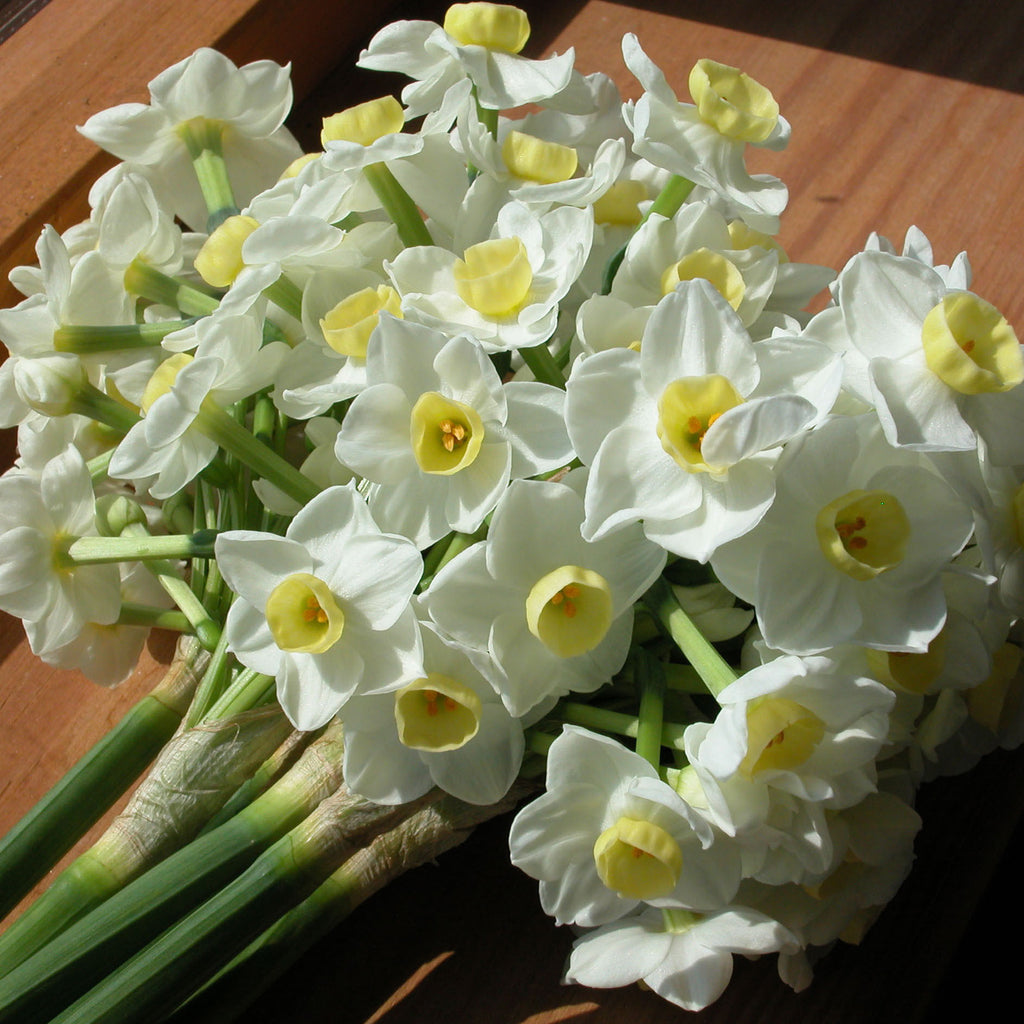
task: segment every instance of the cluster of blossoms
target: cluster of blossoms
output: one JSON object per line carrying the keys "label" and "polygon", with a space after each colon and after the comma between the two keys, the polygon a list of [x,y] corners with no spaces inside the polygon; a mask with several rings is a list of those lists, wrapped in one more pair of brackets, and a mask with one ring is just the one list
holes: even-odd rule
{"label": "cluster of blossoms", "polygon": [[90,219],[61,235],[49,227],[38,240],[38,265],[11,274],[25,301],[0,313],[2,426],[18,426],[19,461],[0,481],[0,607],[22,618],[35,653],[116,684],[172,601],[186,621],[228,667],[273,678],[277,700],[296,729],[312,732],[341,719],[347,786],[380,805],[413,802],[435,787],[475,805],[498,802],[520,774],[527,751],[546,752],[546,791],[519,811],[510,834],[512,861],[539,882],[544,910],[579,929],[566,977],[598,988],[640,982],[688,1010],[709,1005],[728,984],[733,955],[777,954],[781,977],[798,990],[810,981],[809,950],[840,938],[855,942],[898,888],[912,864],[918,784],[1023,738],[1015,622],[1024,611],[1024,366],[1019,340],[998,311],[972,291],[967,257],[936,266],[925,236],[911,228],[902,252],[876,236],[839,271],[792,262],[775,239],[788,193],[778,178],[746,172],[746,147],[784,148],[790,130],[769,90],[730,66],[698,60],[682,101],[632,35],[621,49],[643,95],[624,104],[611,78],[577,73],[571,52],[542,61],[520,57],[530,26],[515,7],[455,4],[444,23],[398,22],[376,35],[358,63],[412,78],[405,90],[325,118],[320,151],[303,155],[283,124],[291,99],[287,70],[267,61],[240,67],[202,50],[152,81],[150,103],[116,107],[88,120],[82,132],[122,161],[93,186]]}

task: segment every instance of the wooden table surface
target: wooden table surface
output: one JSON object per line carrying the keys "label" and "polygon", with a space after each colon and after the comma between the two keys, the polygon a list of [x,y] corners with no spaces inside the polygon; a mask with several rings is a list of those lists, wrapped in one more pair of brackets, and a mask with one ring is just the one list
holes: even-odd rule
{"label": "wooden table surface", "polygon": [[[1024,200],[1019,183],[1024,151],[1024,6],[1011,1],[970,6],[959,2],[832,0],[771,5],[751,1],[632,4],[593,1],[525,4],[534,26],[531,56],[576,46],[578,68],[612,74],[628,98],[640,95],[618,56],[621,35],[633,30],[681,95],[692,63],[702,55],[739,66],[771,88],[794,129],[786,152],[757,154],[752,167],[779,175],[791,190],[780,239],[794,259],[840,267],[874,229],[899,242],[912,223],[929,235],[940,263],[968,250],[978,290],[1020,328],[1024,325]],[[327,939],[244,1017],[255,1024],[300,1020],[399,1024],[448,1021],[488,1024],[539,1024],[578,1019],[589,1024],[678,1022],[683,1012],[636,988],[598,992],[558,984],[571,933],[555,927],[538,908],[535,883],[507,865],[505,820],[484,826],[465,846],[400,880],[357,912],[346,927]],[[772,960],[738,964],[732,986],[718,1004],[698,1016],[702,1022],[896,1022],[930,1020],[954,999],[978,999],[980,1010],[1015,989],[1011,955],[989,931],[989,907],[1020,912],[1022,887],[1004,854],[1024,807],[1024,752],[995,754],[972,773],[924,788],[919,806],[925,821],[913,875],[859,948],[840,947],[820,963],[812,988],[796,997],[777,980]],[[0,833],[4,832],[151,684],[171,653],[168,637],[155,635],[137,676],[113,692],[94,687],[78,675],[51,670],[30,656],[19,623],[6,617],[0,623]],[[352,70],[354,54],[338,52],[339,66],[296,110],[292,126],[308,141],[323,114],[400,86],[400,79]],[[438,17],[444,6],[419,3],[392,7],[405,17]],[[124,84],[135,99],[142,82]]]}

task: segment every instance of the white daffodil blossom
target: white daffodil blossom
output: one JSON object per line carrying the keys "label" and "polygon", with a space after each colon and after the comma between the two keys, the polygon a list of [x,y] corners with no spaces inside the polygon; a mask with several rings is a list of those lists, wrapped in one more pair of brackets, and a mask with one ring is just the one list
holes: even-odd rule
{"label": "white daffodil blossom", "polygon": [[400,298],[383,274],[368,267],[324,269],[312,275],[303,291],[302,317],[305,339],[292,350],[276,379],[273,397],[278,409],[293,418],[306,419],[324,412],[337,402],[354,397],[367,386],[366,353],[369,340],[383,311],[401,316]]}
{"label": "white daffodil blossom", "polygon": [[689,86],[694,105],[680,102],[662,72],[643,51],[635,35],[627,34],[621,43],[625,64],[646,90],[638,101],[624,105],[624,116],[634,136],[633,151],[658,166],[721,195],[739,209],[761,219],[760,230],[778,230],[766,223],[781,214],[788,199],[788,190],[779,179],[764,174],[749,175],[744,160],[747,144],[778,150],[787,145],[791,127],[778,111],[778,106],[768,90],[738,70],[706,59],[697,62],[690,74]]}
{"label": "white daffodil blossom", "polygon": [[537,475],[567,465],[573,456],[563,419],[564,391],[542,383],[513,381],[503,385],[488,357],[473,339],[462,334],[450,340],[441,332],[386,315],[370,339],[366,362],[367,387],[355,398],[344,419],[335,450],[339,460],[374,485],[366,492],[369,508],[383,529],[409,537],[421,550],[450,532],[474,533],[513,479]]}
{"label": "white daffodil blossom", "polygon": [[559,304],[579,274],[590,250],[594,220],[589,208],[560,207],[540,215],[513,201],[500,209],[491,238],[469,247],[461,257],[438,247],[420,246],[407,249],[384,267],[402,298],[403,316],[451,333],[468,333],[477,338],[489,354],[542,344],[553,334],[558,322]]}
{"label": "white daffodil blossom", "polygon": [[827,658],[784,656],[749,671],[719,694],[721,709],[712,724],[698,723],[687,728],[687,756],[703,781],[710,775],[719,787],[704,787],[713,810],[718,797],[727,805],[715,817],[736,822],[738,806],[747,821],[767,820],[771,788],[801,800],[835,810],[854,805],[876,788],[875,758],[888,736],[888,714],[895,700],[889,689],[875,680],[842,672],[836,663]]}
{"label": "white daffodil blossom", "polygon": [[[41,658],[45,663],[67,670],[78,670],[95,683],[110,687],[117,686],[131,675],[150,634],[150,626],[112,623],[104,624],[88,621],[74,638],[64,645],[42,653]],[[171,601],[152,573],[140,563],[122,563],[118,568],[120,573],[122,600],[146,605],[153,608],[170,608]],[[26,630],[31,637],[32,623],[26,622]]]}
{"label": "white daffodil blossom", "polygon": [[293,519],[284,537],[251,531],[226,531],[218,536],[214,547],[219,568],[237,597],[226,619],[229,646],[241,663],[276,679],[278,700],[297,730],[316,730],[328,722],[354,694],[390,692],[423,677],[421,638],[409,600],[422,572],[422,559],[408,540],[380,533],[361,497],[351,486],[329,488],[310,501]]}
{"label": "white daffodil blossom", "polygon": [[95,114],[78,130],[102,148],[121,159],[150,167],[175,214],[189,225],[200,230],[207,222],[207,209],[191,167],[186,135],[191,126],[212,126],[219,132],[221,145],[236,203],[240,207],[274,182],[289,163],[301,155],[301,150],[283,123],[292,103],[290,69],[269,61],[257,61],[238,68],[228,58],[205,47],[167,69],[149,83],[150,104],[126,103]]}
{"label": "white daffodil blossom", "polygon": [[736,597],[718,582],[691,586],[672,585],[672,589],[680,605],[708,641],[717,642],[739,636],[749,627],[754,617],[753,610],[736,606]]}
{"label": "white daffodil blossom", "polygon": [[428,21],[397,21],[380,30],[361,53],[357,65],[364,68],[401,73],[415,80],[403,88],[401,97],[411,119],[441,108],[446,93],[469,78],[481,106],[497,111],[553,99],[571,86],[575,54],[571,47],[566,53],[543,60],[532,60],[518,55],[529,35],[529,24],[524,11],[503,5],[476,3],[453,5],[443,27]]}
{"label": "white daffodil blossom", "polygon": [[744,326],[750,328],[760,317],[773,292],[779,269],[779,251],[761,246],[737,246],[726,219],[709,205],[701,203],[686,203],[671,220],[654,213],[640,226],[629,242],[609,294],[636,307],[656,304],[682,280],[707,279],[736,312]]}
{"label": "white daffodil blossom", "polygon": [[674,791],[645,759],[611,739],[568,724],[548,750],[546,792],[519,810],[508,835],[512,863],[539,882],[542,908],[559,923],[593,927],[617,920],[643,904],[706,911],[720,910],[733,898],[740,881],[739,849],[718,834]]}
{"label": "white daffodil blossom", "polygon": [[79,451],[70,446],[45,466],[39,475],[11,469],[0,480],[0,609],[24,619],[33,651],[39,655],[54,651],[72,642],[88,621],[107,626],[116,621],[121,607],[121,592],[118,568],[113,564],[76,565],[66,559],[66,549],[79,537],[97,537],[94,494],[89,472]]}
{"label": "white daffodil blossom", "polygon": [[798,938],[780,923],[758,911],[742,906],[732,906],[705,914],[648,908],[589,932],[574,941],[564,980],[594,988],[614,988],[640,982],[663,998],[685,1010],[700,1011],[721,997],[732,977],[734,955],[756,957],[773,953],[792,955],[801,949]]}
{"label": "white daffodil blossom", "polygon": [[[648,537],[676,554],[706,562],[718,545],[751,530],[772,503],[776,488],[773,466],[780,446],[811,424],[817,414],[814,404],[798,394],[775,390],[786,373],[787,354],[769,340],[753,344],[732,309],[708,281],[683,282],[660,302],[649,318],[637,353],[626,350],[610,350],[577,361],[567,384],[566,424],[579,458],[593,469],[587,487],[584,535],[591,540],[611,534],[623,525],[640,521]],[[819,369],[823,371],[833,356],[822,347]],[[772,390],[761,389],[762,368],[773,367],[764,376]]]}
{"label": "white daffodil blossom", "polygon": [[890,651],[924,651],[945,622],[946,608],[941,574],[970,538],[973,526],[970,509],[921,454],[891,447],[885,440],[873,414],[834,419],[788,444],[776,467],[777,492],[770,510],[748,534],[717,549],[710,562],[717,576],[733,593],[754,605],[765,641],[773,648],[797,654],[812,654],[847,642]]}
{"label": "white daffodil blossom", "polygon": [[870,394],[861,396],[874,404],[889,443],[922,451],[960,451],[976,449],[979,437],[985,441],[987,456],[996,465],[1016,465],[1024,458],[1024,354],[1012,328],[994,307],[969,291],[950,290],[939,273],[919,261],[882,252],[864,252],[854,256],[837,278],[836,295],[851,346],[866,360]]}
{"label": "white daffodil blossom", "polygon": [[109,473],[116,478],[138,481],[155,477],[146,487],[154,498],[165,499],[177,493],[211,462],[219,450],[217,442],[206,436],[196,424],[208,402],[222,409],[269,386],[289,349],[282,341],[263,345],[261,324],[253,317],[224,317],[216,320],[204,317],[197,326],[199,341],[194,356],[184,352],[169,357],[157,367],[142,397],[143,419],[129,430],[111,458]]}
{"label": "white daffodil blossom", "polygon": [[827,875],[812,883],[772,885],[744,879],[737,899],[773,917],[799,937],[802,946],[826,946],[838,939],[857,944],[882,908],[887,905],[911,870],[914,841],[923,823],[919,815],[905,800],[890,791],[873,792],[851,808],[829,814],[835,857]]}
{"label": "white daffodil blossom", "polygon": [[[73,262],[62,238],[48,225],[40,235],[36,247],[44,290],[25,299],[13,308],[0,310],[0,338],[10,353],[0,366],[0,427],[16,426],[30,413],[31,405],[41,391],[49,390],[45,380],[55,374],[70,382],[85,376],[81,357],[70,353],[58,353],[55,347],[55,333],[64,326],[102,326],[135,324],[134,303],[126,293],[118,273],[109,267],[98,252],[91,251]],[[47,359],[50,369],[43,366],[33,369],[33,361]],[[85,363],[96,369],[96,360],[87,358]]]}
{"label": "white daffodil blossom", "polygon": [[590,544],[579,535],[584,503],[576,491],[566,483],[514,480],[495,508],[486,542],[473,545],[440,569],[424,596],[425,610],[443,632],[473,650],[490,653],[494,666],[480,668],[488,674],[510,712],[518,717],[552,696],[595,690],[623,666],[631,639],[633,603],[654,583],[665,563],[665,550],[647,541],[637,525]]}
{"label": "white daffodil blossom", "polygon": [[915,260],[935,270],[943,280],[947,288],[951,290],[965,291],[970,289],[972,277],[971,267],[966,251],[961,251],[949,265],[935,264],[933,248],[929,240],[920,229],[913,225],[907,229],[902,250],[899,254],[890,239],[873,232],[869,235],[864,247],[865,251],[878,251],[894,255],[901,255]]}
{"label": "white daffodil blossom", "polygon": [[579,352],[588,355],[616,348],[631,348],[639,351],[641,338],[655,305],[637,307],[611,295],[594,294],[583,301],[577,312],[575,324]]}
{"label": "white daffodil blossom", "polygon": [[443,640],[430,625],[422,625],[424,676],[391,693],[353,697],[344,707],[345,748],[344,765],[346,784],[355,792],[378,803],[394,804],[416,799],[435,785],[461,800],[482,805],[501,800],[517,776],[525,747],[522,724],[508,713],[491,686],[459,645]]}

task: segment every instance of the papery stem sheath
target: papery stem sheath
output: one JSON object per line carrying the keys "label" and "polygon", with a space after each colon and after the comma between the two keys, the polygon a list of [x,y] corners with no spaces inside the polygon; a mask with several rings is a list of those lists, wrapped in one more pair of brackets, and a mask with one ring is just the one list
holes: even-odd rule
{"label": "papery stem sheath", "polygon": [[430,861],[465,841],[479,824],[512,809],[530,787],[520,782],[499,803],[483,806],[468,805],[449,797],[420,811],[352,856],[307,898],[254,941],[190,1001],[169,1019],[176,1024],[216,1024],[235,1018],[320,939],[347,918],[354,909],[401,874]]}
{"label": "papery stem sheath", "polygon": [[0,937],[0,977],[6,975],[78,919],[103,902],[141,872],[193,838],[212,814],[216,813],[259,764],[278,746],[291,727],[277,707],[253,711],[179,734],[164,749],[126,807],[91,848],[72,862],[31,906]]}
{"label": "papery stem sheath", "polygon": [[[283,778],[232,819],[167,857],[81,918],[0,981],[0,1022],[47,1021],[166,929],[232,881],[256,859],[260,852],[302,821],[341,784],[342,743],[340,726],[331,728],[305,751]],[[156,1012],[142,1020],[156,1021]]]}
{"label": "papery stem sheath", "polygon": [[50,791],[0,842],[0,917],[5,916],[137,778],[178,727],[185,712],[207,657],[193,638],[181,638],[176,656],[161,682],[126,714],[119,723],[55,785]]}
{"label": "papery stem sheath", "polygon": [[267,928],[309,896],[350,857],[377,836],[389,830],[438,797],[435,790],[417,801],[395,806],[374,805],[342,789],[324,802],[303,822],[265,851],[235,880],[148,945],[56,1018],[52,1024],[151,1024],[166,1017],[171,1008],[200,987]]}

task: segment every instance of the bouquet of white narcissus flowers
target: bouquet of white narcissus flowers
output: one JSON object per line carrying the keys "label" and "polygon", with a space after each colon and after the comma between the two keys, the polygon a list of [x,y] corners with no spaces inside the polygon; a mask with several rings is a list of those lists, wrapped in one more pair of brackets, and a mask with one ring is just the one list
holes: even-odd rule
{"label": "bouquet of white narcissus flowers", "polygon": [[571,51],[542,61],[519,56],[530,29],[520,9],[477,2],[450,7],[444,23],[397,22],[373,38],[359,65],[411,76],[404,91],[325,118],[321,152],[302,155],[283,123],[292,98],[287,70],[267,61],[241,67],[202,49],[150,83],[151,103],[119,106],[90,118],[80,131],[123,161],[94,184],[88,221],[38,239],[38,264],[11,273],[25,300],[0,314],[2,425],[18,427],[18,463],[0,479],[0,607],[22,618],[34,653],[112,686],[128,675],[151,626],[183,634],[168,676],[0,845],[0,893],[7,912],[157,755],[112,827],[0,936],[0,1021],[225,1021],[331,923],[395,875],[464,839],[474,825],[527,799],[510,828],[511,861],[539,881],[544,910],[577,929],[566,978],[597,988],[640,982],[688,1010],[707,1006],[726,988],[734,955],[778,954],[780,976],[798,990],[810,981],[808,950],[861,935],[907,875],[920,820],[912,806],[919,783],[1021,739],[1019,651],[1010,634],[1024,607],[1024,361],[1016,335],[996,309],[972,292],[967,257],[936,267],[926,237],[911,228],[901,255],[877,235],[838,272],[790,261],[774,238],[788,193],[776,177],[746,172],[746,146],[784,147],[790,130],[769,90],[732,67],[700,59],[683,103],[631,34],[621,48],[643,96],[625,105],[607,76],[578,74]]}

